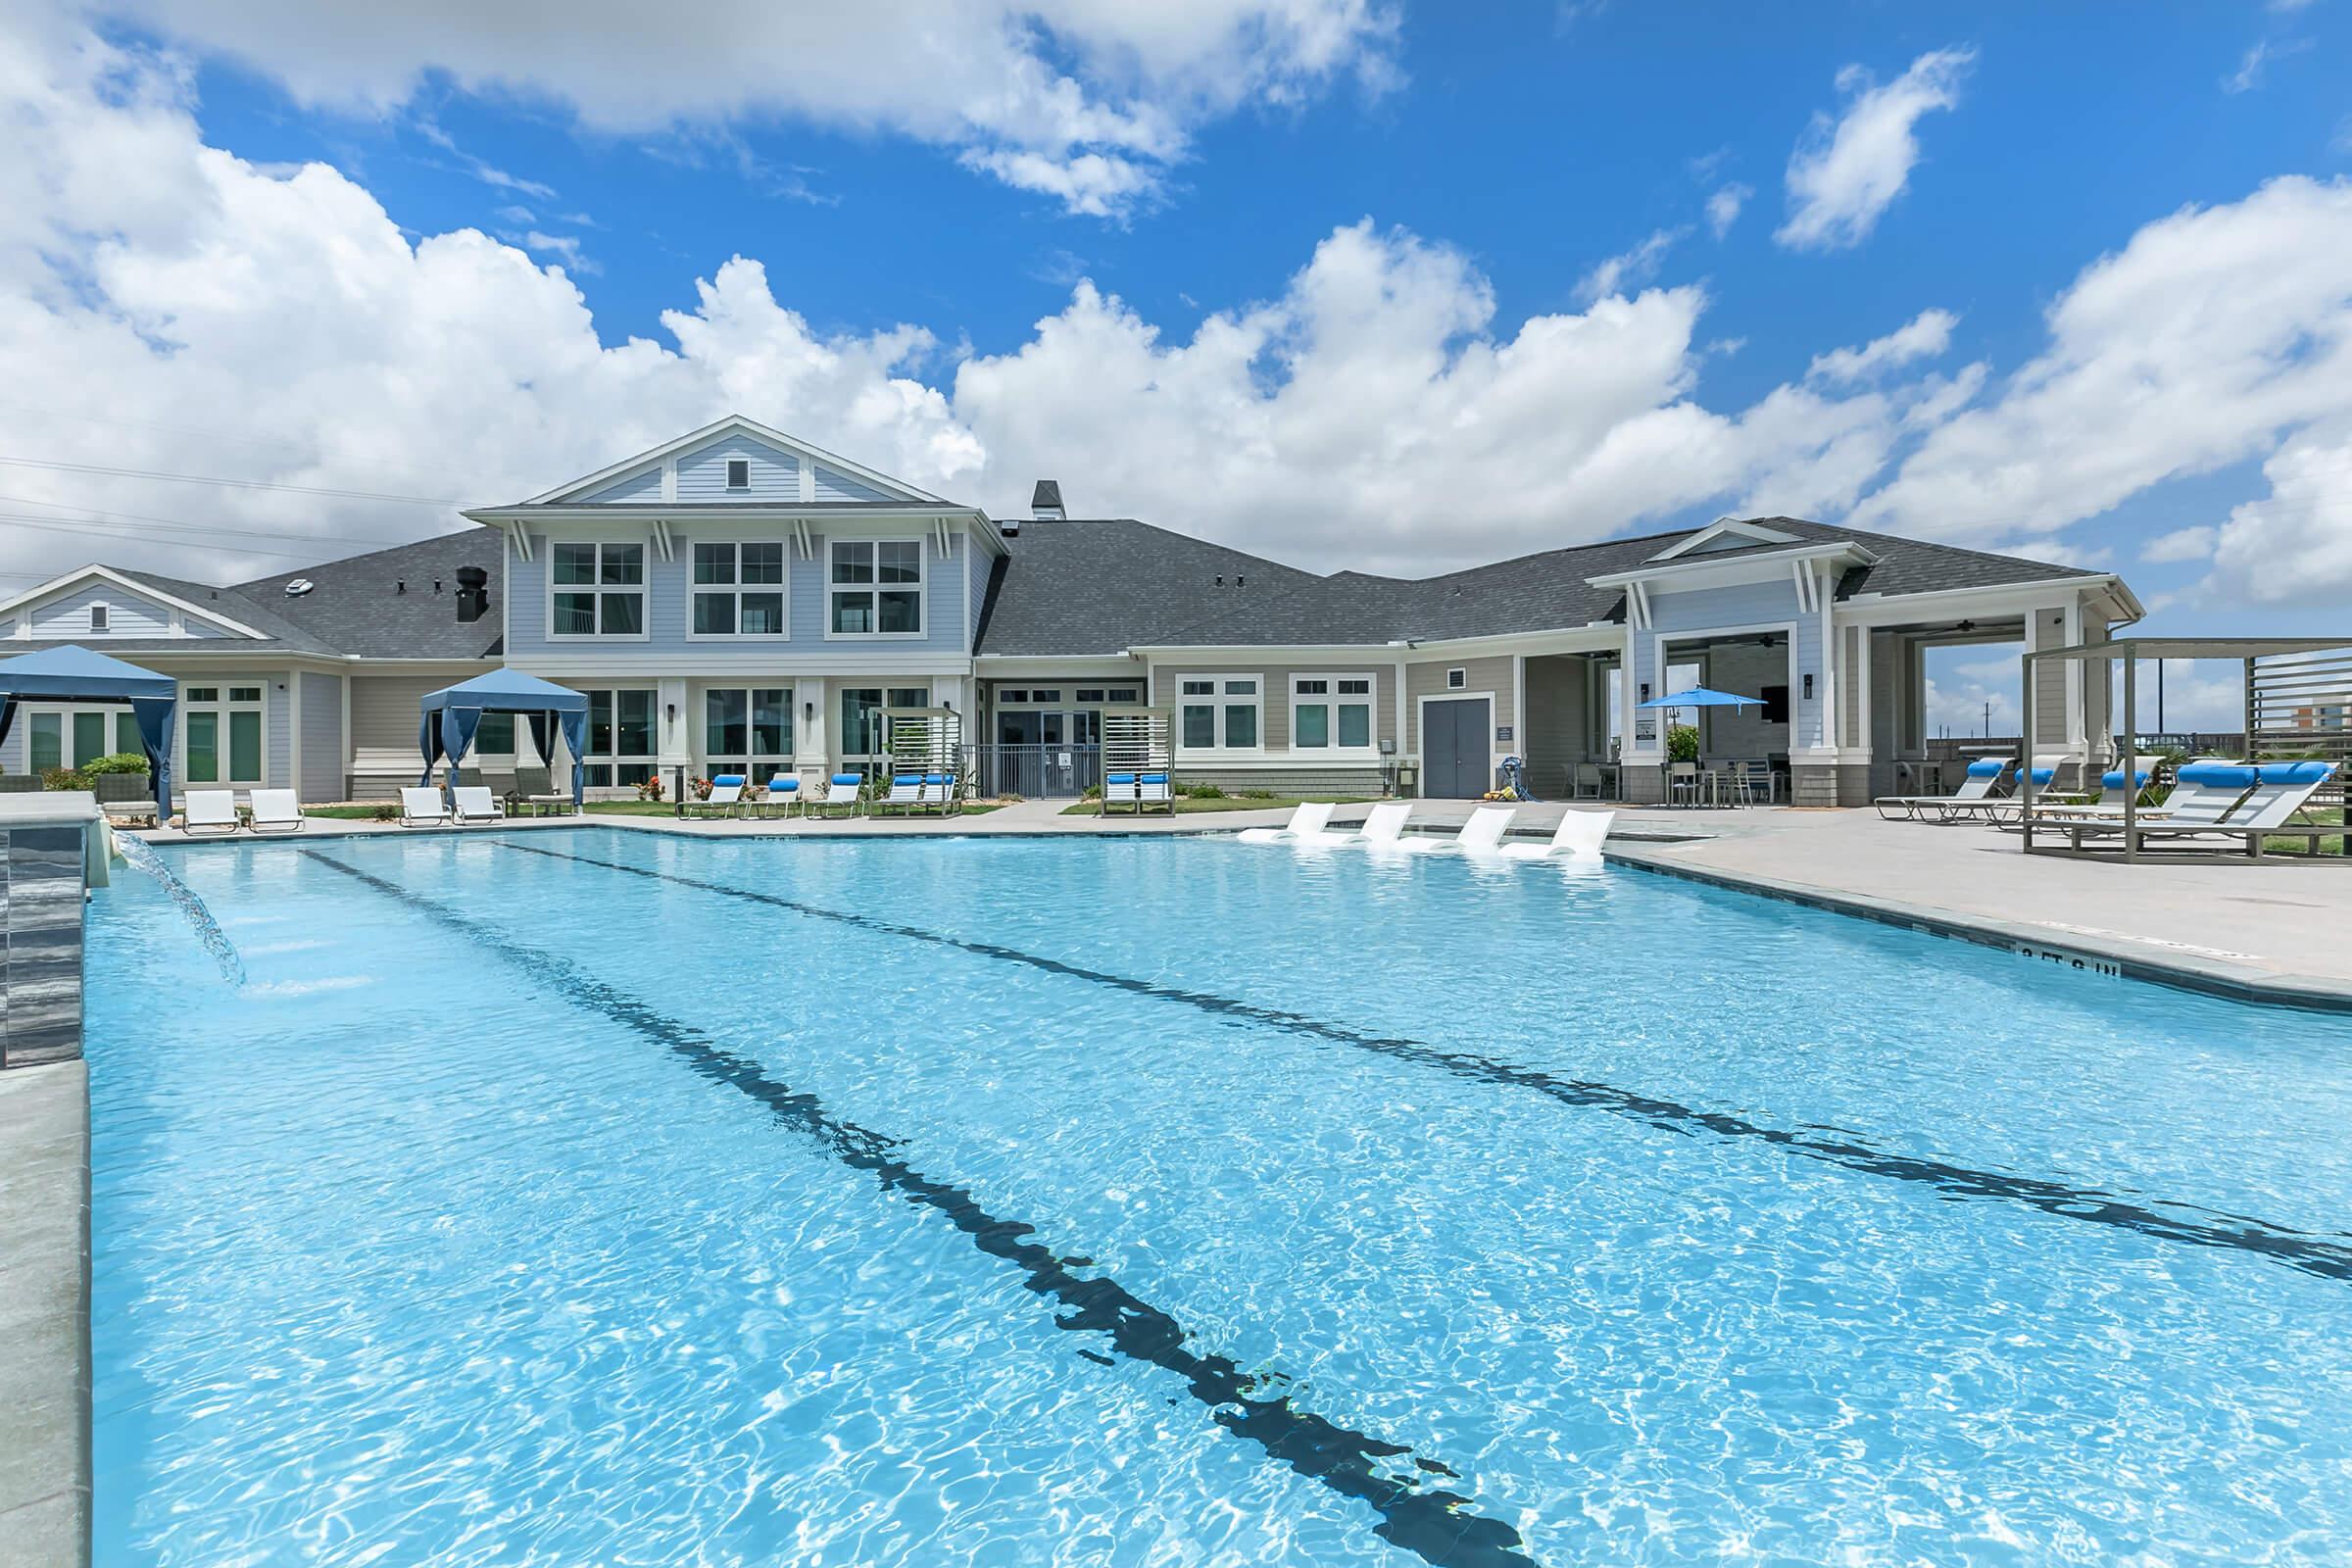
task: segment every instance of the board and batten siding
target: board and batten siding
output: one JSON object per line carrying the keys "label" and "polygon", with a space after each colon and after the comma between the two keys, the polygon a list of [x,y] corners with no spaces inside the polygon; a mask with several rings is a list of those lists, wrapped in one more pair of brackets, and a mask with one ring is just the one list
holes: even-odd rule
{"label": "board and batten siding", "polygon": [[343,678],[333,674],[306,671],[299,674],[301,703],[301,735],[297,737],[300,764],[295,787],[305,803],[340,801],[345,789],[345,759],[342,708]]}
{"label": "board and batten siding", "polygon": [[[971,607],[964,593],[962,555],[972,548],[968,535],[956,534],[945,553],[929,529],[910,529],[887,537],[920,539],[924,552],[925,634],[918,638],[826,638],[829,564],[826,537],[813,536],[813,559],[802,559],[785,529],[697,517],[673,532],[674,558],[662,561],[646,536],[646,637],[550,639],[547,633],[554,544],[611,536],[608,525],[568,535],[562,528],[531,534],[533,561],[507,556],[507,662],[526,666],[535,658],[594,656],[622,670],[637,657],[688,655],[713,670],[773,665],[779,653],[841,655],[862,647],[887,654],[929,653],[968,656]],[[690,638],[693,548],[695,540],[785,543],[788,636],[778,639]],[[984,572],[983,561],[975,558],[974,572]]]}
{"label": "board and batten siding", "polygon": [[[1372,699],[1375,745],[1369,759],[1377,760],[1377,742],[1396,740],[1393,665],[1369,659],[1362,662],[1299,664],[1268,663],[1178,664],[1155,665],[1151,672],[1151,705],[1167,709],[1174,718],[1184,702],[1180,683],[1189,678],[1258,676],[1261,682],[1260,729],[1262,748],[1268,754],[1288,753],[1292,748],[1290,717],[1293,676],[1370,675],[1374,687]],[[1312,756],[1322,760],[1331,754],[1318,749]]]}
{"label": "board and batten siding", "polygon": [[[1509,655],[1420,662],[1406,664],[1406,737],[1401,751],[1418,757],[1420,745],[1419,710],[1421,698],[1473,697],[1490,693],[1494,699],[1494,726],[1513,728],[1514,741],[1506,743],[1490,739],[1491,748],[1499,756],[1512,752],[1518,744],[1514,661]],[[1446,672],[1458,668],[1464,671],[1463,685],[1457,690],[1447,687]]]}
{"label": "board and batten siding", "polygon": [[[2035,736],[2032,752],[2046,753],[2067,749],[2071,742],[2067,719],[2066,690],[2070,661],[2044,660],[2035,665]],[[2066,646],[2065,613],[2061,609],[2034,612],[2034,648],[2045,649]]]}
{"label": "board and batten siding", "polygon": [[1540,799],[1570,795],[1569,776],[1574,763],[1592,760],[1588,754],[1589,702],[1588,697],[1589,662],[1579,657],[1530,658],[1526,664],[1527,725],[1514,742],[1528,768],[1529,782]]}

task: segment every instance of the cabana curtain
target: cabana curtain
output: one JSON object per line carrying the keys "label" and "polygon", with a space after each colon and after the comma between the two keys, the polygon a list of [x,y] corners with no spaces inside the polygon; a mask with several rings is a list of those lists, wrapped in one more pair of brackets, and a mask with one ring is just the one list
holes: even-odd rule
{"label": "cabana curtain", "polygon": [[571,793],[575,807],[583,802],[588,700],[584,695],[517,670],[497,670],[429,694],[420,700],[419,749],[424,761],[419,785],[430,785],[435,764],[445,756],[454,766],[467,754],[485,711],[513,712],[526,715],[539,756],[552,759],[550,740],[559,722],[572,764]]}
{"label": "cabana curtain", "polygon": [[177,687],[173,679],[78,646],[66,646],[0,662],[0,744],[4,744],[13,726],[20,701],[126,704],[133,712],[160,808],[169,813],[172,797],[171,760]]}

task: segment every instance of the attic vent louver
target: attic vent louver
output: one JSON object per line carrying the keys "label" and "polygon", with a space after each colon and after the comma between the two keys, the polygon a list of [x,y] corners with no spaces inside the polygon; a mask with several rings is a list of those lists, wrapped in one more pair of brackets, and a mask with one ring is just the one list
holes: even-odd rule
{"label": "attic vent louver", "polygon": [[286,597],[295,598],[312,593],[316,585],[307,578],[297,577],[284,584],[283,592]]}

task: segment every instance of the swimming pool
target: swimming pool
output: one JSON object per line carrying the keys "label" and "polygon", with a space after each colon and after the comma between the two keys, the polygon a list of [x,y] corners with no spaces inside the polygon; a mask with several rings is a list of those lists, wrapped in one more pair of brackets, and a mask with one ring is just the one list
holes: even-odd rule
{"label": "swimming pool", "polygon": [[2352,1538],[2352,1054],[2344,1022],[2032,964],[1995,951],[1644,873],[1264,850],[1200,839],[716,841],[590,829],[192,849],[165,860],[217,916],[248,975],[233,988],[153,878],[124,874],[91,908],[96,1547],[99,1562],[1124,1564],[2322,1561]]}

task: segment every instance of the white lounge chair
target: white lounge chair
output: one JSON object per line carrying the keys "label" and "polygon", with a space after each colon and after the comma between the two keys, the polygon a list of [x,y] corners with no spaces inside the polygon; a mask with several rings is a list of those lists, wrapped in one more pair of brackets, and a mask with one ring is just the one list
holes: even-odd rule
{"label": "white lounge chair", "polygon": [[910,812],[923,807],[927,801],[924,785],[925,775],[918,771],[892,774],[886,795],[871,803],[871,812],[892,809]]}
{"label": "white lounge chair", "polygon": [[308,824],[301,811],[296,791],[289,789],[255,789],[250,792],[251,816],[250,827],[254,833],[302,831]]}
{"label": "white lounge chair", "polygon": [[401,825],[409,827],[450,825],[450,809],[439,789],[431,786],[406,786],[401,788]]}
{"label": "white lounge chair", "polygon": [[765,787],[764,798],[750,805],[750,810],[760,816],[789,816],[801,802],[801,779],[796,775],[779,771],[773,774]]}
{"label": "white lounge chair", "polygon": [[1590,813],[1569,809],[1564,814],[1551,839],[1544,844],[1515,843],[1502,845],[1500,852],[1504,858],[1516,859],[1544,859],[1557,855],[1576,859],[1599,858],[1602,844],[1613,822],[1614,812]]}
{"label": "white lounge chair", "polygon": [[[2291,821],[2335,771],[2333,762],[2312,761],[2193,765],[2202,784],[2216,786],[2215,796],[2202,795],[2180,811],[2159,809],[2132,824],[2144,837],[2162,844],[2207,835],[2244,837],[2248,853],[2260,858],[2265,837],[2276,835],[2314,837],[2341,827],[2298,825]],[[2047,824],[2067,832],[2078,849],[2085,835],[2122,835],[2126,825],[2119,816],[2079,818]],[[2242,787],[2239,795],[2217,812],[2209,803],[2234,787]],[[2036,826],[2044,825],[2037,812]]]}
{"label": "white lounge chair", "polygon": [[[2134,815],[2150,820],[2185,819],[2215,821],[2245,797],[2248,786],[2241,782],[2225,784],[2219,780],[2232,776],[2219,771],[2244,765],[2230,759],[2206,758],[2183,764],[2176,775],[2175,784],[2163,803],[2139,807]],[[2034,820],[2038,824],[2048,819],[2094,818],[2100,820],[2120,820],[2125,811],[2123,804],[2102,802],[2034,808]],[[2103,789],[2120,787],[2120,770],[2104,775]]]}
{"label": "white lounge chair", "polygon": [[187,792],[182,830],[192,836],[201,833],[233,834],[239,830],[240,820],[235,805],[234,792],[229,790],[192,790]]}
{"label": "white lounge chair", "polygon": [[1491,856],[1497,853],[1504,835],[1516,813],[1516,807],[1481,807],[1476,808],[1457,836],[1449,839],[1436,838],[1399,839],[1398,847],[1417,854],[1457,853],[1475,856]]}
{"label": "white lounge chair", "polygon": [[1874,803],[1883,818],[1888,820],[1924,820],[1922,813],[1952,806],[1990,800],[2013,764],[2014,759],[1981,759],[1971,762],[1958,790],[1948,796],[1893,796],[1878,798]]}
{"label": "white lounge chair", "polygon": [[1138,813],[1147,808],[1163,809],[1173,814],[1175,808],[1171,781],[1167,772],[1143,772],[1136,779],[1134,800]]}
{"label": "white lounge chair", "polygon": [[684,803],[684,813],[689,816],[733,815],[739,808],[746,780],[743,775],[715,775],[711,781],[712,787],[708,797]]}
{"label": "white lounge chair", "polygon": [[1374,849],[1393,848],[1398,844],[1413,808],[1413,802],[1384,802],[1372,807],[1359,830],[1347,841]]}
{"label": "white lounge chair", "polygon": [[1335,842],[1344,836],[1327,831],[1335,807],[1329,803],[1301,803],[1296,807],[1287,825],[1280,829],[1254,828],[1242,831],[1238,836],[1241,842],[1256,844]]}
{"label": "white lounge chair", "polygon": [[457,786],[454,791],[454,819],[461,824],[474,824],[504,820],[505,810],[486,786]]}

